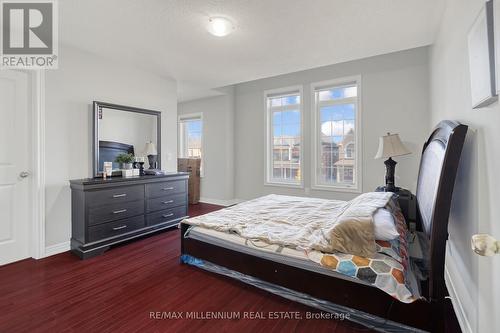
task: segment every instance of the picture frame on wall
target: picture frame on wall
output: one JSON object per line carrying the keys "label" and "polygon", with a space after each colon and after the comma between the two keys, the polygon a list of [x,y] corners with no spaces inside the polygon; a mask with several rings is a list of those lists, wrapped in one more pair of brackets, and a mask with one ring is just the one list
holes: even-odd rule
{"label": "picture frame on wall", "polygon": [[468,35],[468,44],[470,79],[471,88],[472,106],[475,110],[489,105],[498,100],[496,84],[494,29],[493,1],[491,0],[486,2],[473,24]]}

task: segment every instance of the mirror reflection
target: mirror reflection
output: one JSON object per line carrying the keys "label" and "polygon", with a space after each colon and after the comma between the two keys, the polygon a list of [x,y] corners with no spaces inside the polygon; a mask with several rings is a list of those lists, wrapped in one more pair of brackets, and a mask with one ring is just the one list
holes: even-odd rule
{"label": "mirror reflection", "polygon": [[112,170],[116,171],[127,168],[128,163],[127,158],[124,154],[130,154],[132,158],[132,163],[136,161],[144,161],[144,169],[160,169],[157,150],[159,137],[158,133],[159,123],[159,112],[123,107],[128,109],[121,109],[114,105],[107,107],[100,105],[97,110],[96,143],[98,146],[96,153],[97,163],[97,176],[103,172],[104,168],[104,162],[112,162]]}

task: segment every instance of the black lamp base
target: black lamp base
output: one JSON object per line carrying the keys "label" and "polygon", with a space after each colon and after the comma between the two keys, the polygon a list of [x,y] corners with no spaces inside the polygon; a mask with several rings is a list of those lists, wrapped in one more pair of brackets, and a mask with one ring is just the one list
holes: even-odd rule
{"label": "black lamp base", "polygon": [[149,169],[156,169],[157,167],[157,155],[148,155]]}
{"label": "black lamp base", "polygon": [[395,167],[397,163],[398,162],[394,161],[391,157],[384,162],[384,163],[386,167],[386,173],[385,180],[386,184],[385,189],[386,192],[395,192],[396,190],[395,182],[394,178],[395,174]]}

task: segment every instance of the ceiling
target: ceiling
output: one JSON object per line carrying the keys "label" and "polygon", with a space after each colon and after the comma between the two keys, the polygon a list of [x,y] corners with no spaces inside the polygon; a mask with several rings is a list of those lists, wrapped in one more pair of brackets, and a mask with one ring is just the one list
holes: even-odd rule
{"label": "ceiling", "polygon": [[[219,94],[214,88],[252,80],[396,51],[431,44],[438,28],[445,0],[220,0],[59,0],[60,20],[60,38],[62,42],[99,55],[177,80],[179,97],[181,101]],[[225,16],[235,22],[236,28],[232,34],[223,38],[210,35],[206,29],[209,16]]]}

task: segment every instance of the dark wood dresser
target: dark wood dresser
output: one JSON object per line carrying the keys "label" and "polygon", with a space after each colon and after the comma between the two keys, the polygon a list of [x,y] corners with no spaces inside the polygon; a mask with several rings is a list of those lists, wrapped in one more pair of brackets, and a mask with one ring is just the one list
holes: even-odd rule
{"label": "dark wood dresser", "polygon": [[180,221],[187,217],[188,201],[188,173],[179,172],[158,176],[146,176],[130,178],[115,177],[104,180],[100,178],[90,179],[70,180],[72,195],[72,228],[71,249],[74,254],[84,259],[100,254],[109,249],[111,245],[116,244],[163,229],[178,225]]}

